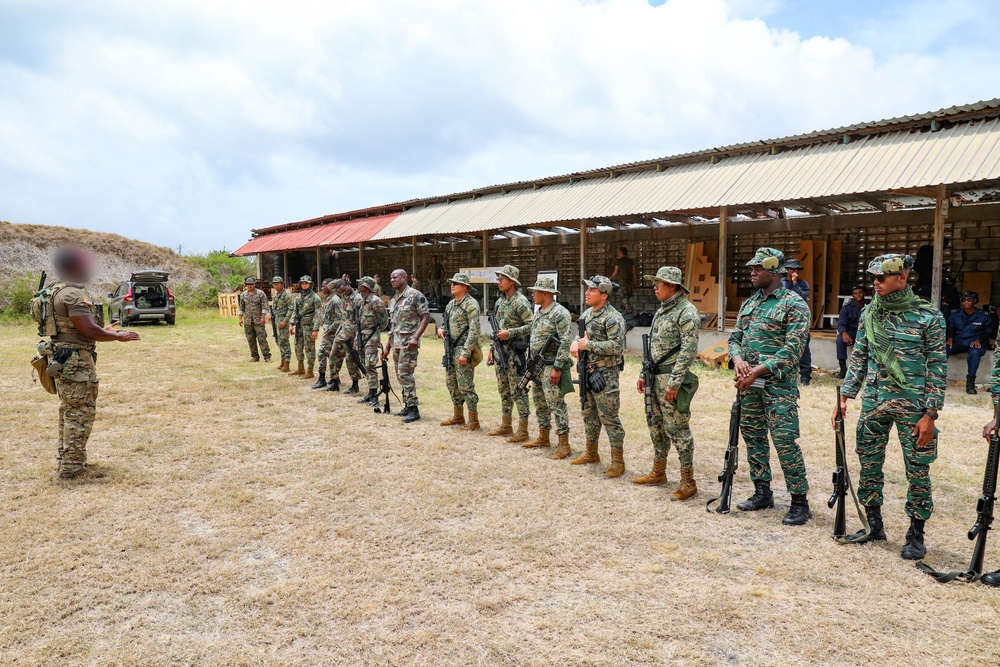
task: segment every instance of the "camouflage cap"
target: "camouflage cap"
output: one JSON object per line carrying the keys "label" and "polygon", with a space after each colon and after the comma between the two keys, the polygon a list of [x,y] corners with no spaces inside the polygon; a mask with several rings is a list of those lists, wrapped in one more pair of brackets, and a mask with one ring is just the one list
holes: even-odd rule
{"label": "camouflage cap", "polygon": [[365,276],[358,279],[358,287],[366,287],[370,291],[374,291],[375,287],[375,282],[373,278],[368,276]]}
{"label": "camouflage cap", "polygon": [[962,292],[961,299],[971,299],[978,303],[979,297],[978,292],[968,290]]}
{"label": "camouflage cap", "polygon": [[644,278],[650,281],[658,281],[676,285],[685,293],[689,293],[689,289],[682,282],[683,279],[681,270],[679,268],[670,266],[659,267],[656,275],[645,275]]}
{"label": "camouflage cap", "polygon": [[305,282],[306,283],[312,284],[313,283],[313,279],[309,275],[305,275],[300,278],[299,282],[301,283]]}
{"label": "camouflage cap", "polygon": [[497,275],[506,277],[518,285],[521,285],[519,278],[519,269],[512,265],[505,265],[501,270],[497,271]]}
{"label": "camouflage cap", "polygon": [[468,274],[459,272],[454,274],[452,278],[447,281],[451,283],[464,285],[468,287],[472,287],[471,283],[471,279]]}
{"label": "camouflage cap", "polygon": [[273,284],[277,283],[284,284],[284,278],[283,278],[279,276],[274,276],[271,281],[272,285]]}
{"label": "camouflage cap", "polygon": [[745,264],[748,266],[760,266],[767,271],[776,272],[785,264],[785,257],[782,252],[773,248],[766,247],[758,248],[753,258]]}
{"label": "camouflage cap", "polygon": [[559,294],[559,292],[556,288],[555,281],[552,277],[541,277],[536,279],[536,283],[534,286],[527,288],[531,291],[542,291],[554,294]]}
{"label": "camouflage cap", "polygon": [[868,267],[867,272],[876,275],[898,275],[913,267],[913,258],[907,254],[885,254],[879,256],[872,260]]}
{"label": "camouflage cap", "polygon": [[256,278],[252,277],[246,277],[244,283],[246,285],[251,285],[256,284],[257,280]]}
{"label": "camouflage cap", "polygon": [[616,286],[609,278],[601,275],[594,275],[589,280],[585,279],[580,282],[589,288],[596,289],[602,293],[607,294],[611,294]]}

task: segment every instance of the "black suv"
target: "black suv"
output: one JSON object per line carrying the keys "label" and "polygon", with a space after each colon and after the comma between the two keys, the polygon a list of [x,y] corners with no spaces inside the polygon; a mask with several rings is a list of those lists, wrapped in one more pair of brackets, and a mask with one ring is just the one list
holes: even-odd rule
{"label": "black suv", "polygon": [[175,325],[176,310],[173,296],[166,284],[169,273],[157,270],[145,270],[132,273],[129,280],[120,284],[115,291],[108,295],[108,313],[110,321],[118,321],[124,326],[140,321],[164,321],[169,325]]}

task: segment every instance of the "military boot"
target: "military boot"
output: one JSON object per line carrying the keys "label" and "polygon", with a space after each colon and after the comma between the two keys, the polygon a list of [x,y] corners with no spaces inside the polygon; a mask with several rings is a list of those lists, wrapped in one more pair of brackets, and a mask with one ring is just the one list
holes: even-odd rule
{"label": "military boot", "polygon": [[612,465],[604,472],[604,477],[610,479],[616,478],[622,475],[625,470],[625,464],[622,449],[612,449],[611,453],[612,457]]}
{"label": "military boot", "polygon": [[360,404],[369,404],[376,400],[377,396],[377,392],[373,389],[369,389],[368,393],[363,397],[357,401]]}
{"label": "military boot", "polygon": [[838,379],[845,379],[847,372],[847,365],[846,360],[839,360],[839,369]]}
{"label": "military boot", "polygon": [[994,572],[985,574],[980,577],[980,580],[983,584],[994,587],[1000,587],[1000,571],[996,571]]}
{"label": "military boot", "polygon": [[791,505],[789,510],[783,518],[781,522],[785,525],[804,525],[812,516],[806,494],[791,494]]}
{"label": "military boot", "polygon": [[976,376],[974,375],[967,375],[966,382],[966,393],[970,395],[974,395],[978,393],[975,386]]}
{"label": "military boot", "polygon": [[410,406],[407,413],[402,420],[403,423],[410,423],[421,419],[419,411],[418,406],[414,405]]}
{"label": "military boot", "polygon": [[599,463],[600,459],[598,447],[598,443],[588,441],[585,445],[585,452],[578,457],[572,460],[570,464],[579,465],[594,463]]}
{"label": "military boot", "polygon": [[406,417],[415,406],[406,405],[399,411],[392,414],[395,416]]}
{"label": "military boot", "polygon": [[665,472],[666,460],[654,457],[653,466],[651,472],[645,475],[634,478],[632,483],[640,485],[648,485],[664,483],[667,479]]}
{"label": "military boot", "polygon": [[528,441],[530,437],[528,431],[528,425],[527,420],[519,419],[517,430],[508,438],[507,442],[512,443],[522,443]]}
{"label": "military boot", "polygon": [[440,421],[440,426],[464,425],[466,423],[463,411],[463,405],[453,406],[453,415],[451,418]]}
{"label": "military boot", "polygon": [[865,507],[866,516],[871,530],[867,534],[862,530],[847,536],[847,540],[854,543],[863,543],[869,541],[886,541],[887,537],[884,529],[883,518],[881,512],[881,506],[876,504],[872,504]]}
{"label": "military boot", "polygon": [[686,500],[697,494],[698,490],[693,475],[693,469],[690,467],[681,467],[681,480],[679,486],[671,496],[671,500],[681,501]]}
{"label": "military boot", "polygon": [[742,511],[755,511],[774,507],[773,495],[768,481],[754,481],[755,492],[751,497],[744,501],[738,503],[737,508]]}
{"label": "military boot", "polygon": [[502,416],[502,424],[497,428],[488,432],[488,436],[497,436],[512,435],[513,433],[511,421],[511,415],[506,414]]}
{"label": "military boot", "polygon": [[280,371],[286,373],[290,372],[290,359],[283,359],[281,366]]}
{"label": "military boot", "polygon": [[314,367],[313,365],[309,365],[307,371],[302,377],[302,379],[312,379],[315,377],[314,374]]}
{"label": "military boot", "polygon": [[539,434],[536,439],[523,443],[522,447],[527,448],[551,447],[550,436],[550,428],[539,429]]}
{"label": "military boot", "polygon": [[467,431],[471,432],[481,430],[481,426],[478,417],[478,411],[469,410],[469,416],[468,423],[459,430]]}
{"label": "military boot", "polygon": [[344,392],[344,395],[355,395],[360,391],[357,379],[353,379],[351,387]]}
{"label": "military boot", "polygon": [[71,480],[84,481],[92,479],[100,479],[105,477],[106,473],[86,464],[81,465],[61,466],[58,473],[59,478],[65,480]]}
{"label": "military boot", "polygon": [[906,541],[901,552],[901,558],[908,560],[920,560],[926,556],[926,548],[924,544],[924,529],[925,521],[915,517],[911,517],[911,523],[906,535]]}
{"label": "military boot", "polygon": [[320,371],[318,375],[318,380],[310,387],[313,389],[321,389],[327,386],[327,384],[324,371]]}
{"label": "military boot", "polygon": [[325,391],[336,392],[340,392],[340,381],[339,376],[334,377],[332,375],[331,378],[325,390]]}
{"label": "military boot", "polygon": [[558,449],[552,454],[551,459],[560,460],[569,457],[571,453],[571,449],[569,441],[569,434],[558,434]]}
{"label": "military boot", "polygon": [[290,373],[290,375],[304,375],[305,373],[304,363],[301,361],[298,362],[297,370]]}

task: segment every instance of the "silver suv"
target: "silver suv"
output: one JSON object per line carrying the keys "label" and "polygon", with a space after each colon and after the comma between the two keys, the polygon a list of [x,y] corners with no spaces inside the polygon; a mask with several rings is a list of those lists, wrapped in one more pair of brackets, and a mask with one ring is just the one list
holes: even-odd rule
{"label": "silver suv", "polygon": [[168,272],[158,270],[144,270],[132,273],[129,280],[120,284],[115,291],[108,295],[108,313],[110,321],[119,321],[123,327],[141,320],[149,322],[163,320],[169,325],[175,325],[176,312],[174,297],[167,286]]}

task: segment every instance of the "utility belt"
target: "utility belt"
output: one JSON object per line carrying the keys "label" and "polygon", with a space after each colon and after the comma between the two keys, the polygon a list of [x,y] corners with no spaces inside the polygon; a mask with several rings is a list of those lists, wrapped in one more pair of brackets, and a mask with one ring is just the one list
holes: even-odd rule
{"label": "utility belt", "polygon": [[619,369],[620,364],[619,357],[604,357],[594,362],[588,362],[587,366],[589,371],[600,368],[614,368]]}

